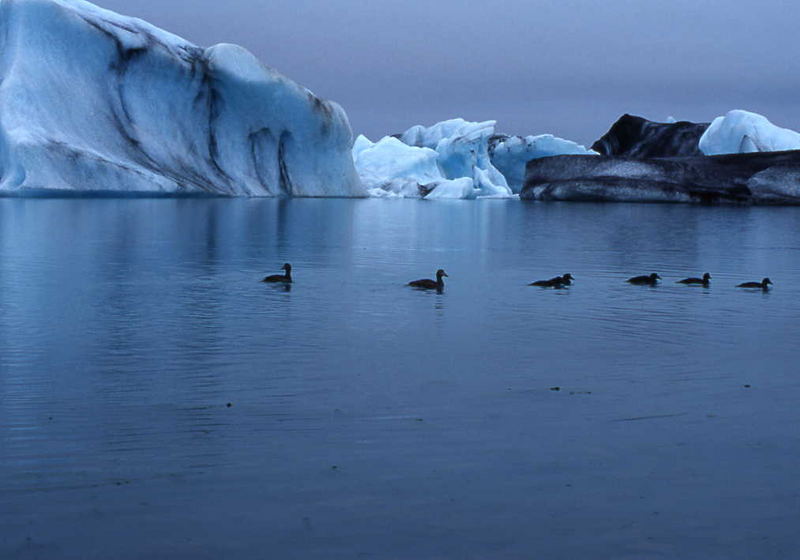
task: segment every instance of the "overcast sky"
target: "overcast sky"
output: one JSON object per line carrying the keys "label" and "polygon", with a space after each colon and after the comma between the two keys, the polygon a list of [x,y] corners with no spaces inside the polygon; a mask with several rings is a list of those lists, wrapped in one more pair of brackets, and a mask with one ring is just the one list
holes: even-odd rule
{"label": "overcast sky", "polygon": [[588,144],[598,137],[625,111],[661,121],[668,116],[697,121],[708,120],[735,107],[765,113],[775,124],[800,129],[800,1],[611,0],[595,1],[477,0],[224,0],[96,0],[102,7],[140,17],[203,46],[227,41],[244,45],[266,63],[322,96],[344,105],[355,131],[375,137],[458,116],[473,120],[498,119],[500,131],[523,134],[553,133]]}

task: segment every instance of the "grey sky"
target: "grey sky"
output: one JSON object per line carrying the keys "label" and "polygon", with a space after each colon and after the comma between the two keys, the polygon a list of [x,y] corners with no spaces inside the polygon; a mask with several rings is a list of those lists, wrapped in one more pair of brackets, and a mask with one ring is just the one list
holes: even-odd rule
{"label": "grey sky", "polygon": [[498,119],[500,131],[525,134],[553,133],[588,144],[601,135],[621,113],[630,112],[658,120],[669,116],[704,121],[736,107],[764,113],[776,124],[800,130],[800,30],[800,3],[792,1],[680,0],[664,1],[604,0],[503,1],[413,0],[137,0],[96,0],[103,7],[142,18],[204,46],[224,41],[243,45],[265,62],[324,97],[344,105],[355,131],[374,137],[458,116],[473,120]]}

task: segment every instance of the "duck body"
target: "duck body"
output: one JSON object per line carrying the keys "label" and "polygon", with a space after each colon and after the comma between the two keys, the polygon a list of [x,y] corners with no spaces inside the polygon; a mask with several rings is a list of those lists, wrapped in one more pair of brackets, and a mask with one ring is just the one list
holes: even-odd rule
{"label": "duck body", "polygon": [[765,278],[760,282],[747,282],[737,285],[738,288],[756,289],[760,289],[764,291],[769,291],[769,286],[773,284],[769,278]]}
{"label": "duck body", "polygon": [[284,274],[280,274],[272,275],[265,277],[261,282],[268,283],[281,283],[288,284],[293,282],[291,272],[292,267],[289,263],[285,263],[282,268],[284,270]]}
{"label": "duck body", "polygon": [[561,276],[559,276],[546,280],[536,281],[528,285],[533,286],[549,288],[563,288],[571,285],[574,278],[571,274],[568,273]]}
{"label": "duck body", "polygon": [[677,283],[688,285],[696,285],[709,286],[710,284],[711,275],[709,273],[705,273],[702,278],[691,277],[680,280]]}
{"label": "duck body", "polygon": [[422,279],[409,282],[408,286],[419,289],[431,290],[433,289],[441,291],[444,287],[443,277],[448,277],[447,273],[442,268],[436,271],[436,280],[428,279]]}
{"label": "duck body", "polygon": [[564,285],[564,286],[568,286],[572,285],[574,278],[570,273],[567,273],[560,276],[561,277],[557,277],[550,279],[550,280],[557,284],[560,283]]}
{"label": "duck body", "polygon": [[628,279],[627,282],[634,285],[646,285],[655,286],[661,278],[658,274],[654,273],[648,275],[644,275],[633,277]]}

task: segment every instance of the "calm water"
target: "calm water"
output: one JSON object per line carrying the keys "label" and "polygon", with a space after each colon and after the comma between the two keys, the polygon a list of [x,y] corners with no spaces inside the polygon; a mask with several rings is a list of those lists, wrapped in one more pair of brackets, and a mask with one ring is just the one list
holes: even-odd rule
{"label": "calm water", "polygon": [[[800,317],[800,208],[717,208],[657,205],[530,204],[517,201],[440,202],[361,200],[0,200],[0,558],[85,559],[353,558],[402,559],[796,559],[800,518],[800,378],[797,328]],[[443,295],[404,288],[404,281],[430,276],[441,266],[451,275]],[[567,291],[527,288],[527,281],[573,272],[578,283]],[[257,282],[292,261],[296,282],[291,291]],[[776,284],[772,293],[736,291],[732,285],[769,275]],[[658,288],[628,286],[625,277],[657,271],[666,279]],[[677,286],[673,280],[710,271],[714,277],[711,289]]]}

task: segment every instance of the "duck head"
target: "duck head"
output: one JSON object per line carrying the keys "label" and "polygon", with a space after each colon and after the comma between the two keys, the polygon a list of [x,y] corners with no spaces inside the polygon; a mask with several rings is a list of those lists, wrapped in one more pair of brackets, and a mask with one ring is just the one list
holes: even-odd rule
{"label": "duck head", "polygon": [[449,275],[442,269],[438,269],[436,273],[436,275],[437,279],[441,279],[443,277],[449,277]]}
{"label": "duck head", "polygon": [[710,274],[706,272],[707,273],[704,273],[702,278],[703,280],[703,281],[707,282],[712,278]]}
{"label": "duck head", "polygon": [[287,263],[286,263],[281,267],[285,272],[290,273],[292,269],[292,268],[291,264]]}
{"label": "duck head", "polygon": [[762,279],[762,284],[765,288],[767,285],[771,285],[773,284],[769,278],[767,277],[766,277]]}
{"label": "duck head", "polygon": [[660,280],[661,278],[657,273],[653,273],[649,276],[652,281]]}
{"label": "duck head", "polygon": [[573,281],[574,279],[574,277],[569,273],[567,273],[561,276],[562,280],[567,281]]}

